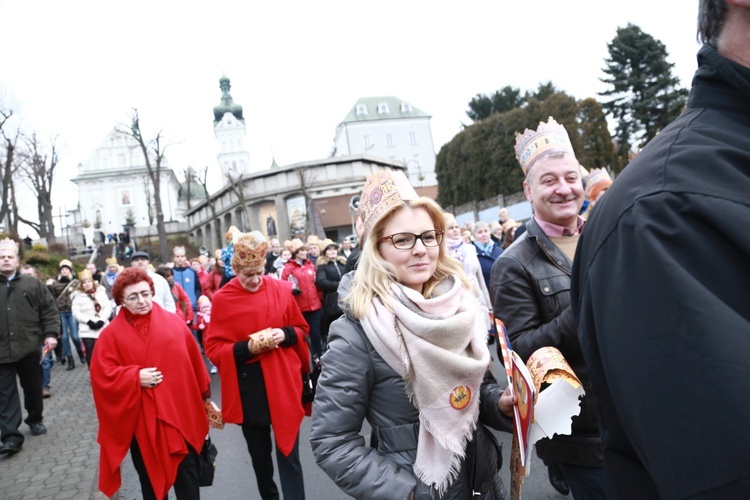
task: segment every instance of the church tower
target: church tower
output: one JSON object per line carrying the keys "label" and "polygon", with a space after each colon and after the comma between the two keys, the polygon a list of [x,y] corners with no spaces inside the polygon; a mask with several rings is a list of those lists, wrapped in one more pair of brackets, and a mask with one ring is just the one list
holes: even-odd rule
{"label": "church tower", "polygon": [[217,186],[225,185],[229,182],[228,175],[235,179],[248,171],[249,155],[245,147],[246,127],[242,106],[233,102],[230,92],[231,87],[229,78],[222,76],[219,81],[222,93],[220,105],[213,107],[215,136],[218,142],[219,150],[217,158],[221,171],[221,179]]}

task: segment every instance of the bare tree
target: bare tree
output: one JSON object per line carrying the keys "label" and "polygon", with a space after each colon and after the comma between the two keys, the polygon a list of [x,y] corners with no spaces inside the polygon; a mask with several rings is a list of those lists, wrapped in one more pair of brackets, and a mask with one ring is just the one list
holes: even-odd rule
{"label": "bare tree", "polygon": [[12,234],[17,236],[17,209],[15,201],[15,192],[13,180],[17,167],[16,149],[20,135],[20,128],[13,131],[10,130],[10,120],[13,115],[13,110],[0,107],[0,137],[2,144],[0,151],[0,188],[1,192],[0,209],[0,225],[4,222],[8,223],[5,229]]}
{"label": "bare tree", "polygon": [[168,257],[168,247],[160,187],[162,167],[165,151],[168,146],[162,146],[162,135],[161,131],[151,140],[144,139],[142,133],[138,110],[134,108],[132,113],[129,133],[137,142],[140,149],[143,155],[149,178],[154,189],[153,195],[156,211],[156,223],[159,242],[159,246],[162,259]]}
{"label": "bare tree", "polygon": [[251,227],[244,190],[244,180],[242,172],[234,174],[231,172],[227,172],[226,175],[227,180],[232,191],[238,199],[242,215],[242,222],[241,226],[243,231],[250,231]]}
{"label": "bare tree", "polygon": [[[209,168],[207,165],[202,171],[200,175],[193,173],[195,180],[202,186],[206,198],[206,202],[211,212],[212,221],[218,221],[218,218],[215,205],[215,200],[212,199],[207,188],[207,179]],[[218,243],[220,247],[222,243],[220,235],[219,237]],[[209,241],[211,241],[212,235],[208,235],[209,237]]]}
{"label": "bare tree", "polygon": [[20,172],[33,194],[38,199],[37,210],[38,222],[34,222],[22,217],[18,219],[36,230],[40,237],[51,241],[55,240],[55,231],[53,215],[52,194],[52,187],[55,170],[59,162],[58,150],[55,137],[50,142],[50,153],[45,152],[35,132],[26,141],[26,149],[23,160],[20,164]]}
{"label": "bare tree", "polygon": [[307,235],[316,234],[323,230],[321,225],[315,214],[313,200],[311,194],[311,188],[315,181],[315,176],[310,170],[303,167],[296,167],[294,171],[299,181],[301,191],[305,201],[306,213],[305,230]]}

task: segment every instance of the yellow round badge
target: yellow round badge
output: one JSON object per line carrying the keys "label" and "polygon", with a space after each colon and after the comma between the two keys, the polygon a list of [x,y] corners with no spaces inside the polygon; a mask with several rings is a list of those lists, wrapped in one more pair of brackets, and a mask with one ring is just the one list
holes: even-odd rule
{"label": "yellow round badge", "polygon": [[453,389],[450,395],[450,402],[451,406],[455,409],[460,410],[464,409],[469,403],[471,399],[471,391],[469,387],[465,386],[458,386]]}

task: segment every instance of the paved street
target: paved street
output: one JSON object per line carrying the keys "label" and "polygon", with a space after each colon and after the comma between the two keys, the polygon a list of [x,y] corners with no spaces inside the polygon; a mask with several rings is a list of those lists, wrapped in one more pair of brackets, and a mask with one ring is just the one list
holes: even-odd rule
{"label": "paved street", "polygon": [[[97,491],[98,446],[96,442],[97,420],[91,394],[88,369],[77,365],[75,370],[69,371],[57,363],[52,371],[52,398],[45,400],[45,423],[48,428],[48,434],[37,437],[32,436],[24,423],[22,429],[26,436],[23,451],[13,456],[0,459],[0,496],[5,500],[25,500],[51,498],[100,500],[106,497]],[[255,478],[240,428],[235,425],[227,425],[224,430],[212,430],[211,435],[219,450],[215,486],[201,489],[202,497],[208,500],[219,499],[259,499]],[[303,423],[300,439],[300,445],[307,497],[321,500],[347,498],[315,464],[308,442],[310,419],[306,418]],[[549,486],[543,464],[534,456],[530,476],[525,482],[523,494],[526,499],[564,499]],[[141,498],[138,479],[128,455],[122,466],[123,485],[116,497],[121,500],[133,500]],[[498,438],[503,444],[504,457],[503,480],[509,485],[508,467],[510,440],[509,434],[497,433]],[[215,402],[220,403],[219,378],[214,374],[212,390]],[[369,427],[362,432],[368,436]],[[170,492],[170,499],[176,498]]]}

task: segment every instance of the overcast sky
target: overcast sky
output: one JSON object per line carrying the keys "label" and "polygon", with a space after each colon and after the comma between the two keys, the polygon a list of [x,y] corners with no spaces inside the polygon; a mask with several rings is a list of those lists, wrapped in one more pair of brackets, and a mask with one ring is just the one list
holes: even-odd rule
{"label": "overcast sky", "polygon": [[[486,1],[442,2],[414,0],[346,1],[207,2],[162,0],[117,2],[105,0],[0,0],[2,62],[0,66],[0,98],[22,117],[24,129],[44,136],[59,135],[63,151],[58,180],[73,177],[77,163],[86,161],[114,126],[127,122],[132,107],[138,107],[146,136],[160,130],[173,145],[166,151],[171,166],[180,173],[188,164],[197,168],[217,163],[212,108],[220,102],[219,78],[224,74],[231,79],[233,99],[244,107],[251,165],[268,168],[274,155],[280,165],[326,157],[331,150],[335,129],[359,97],[393,95],[430,114],[436,152],[469,122],[465,113],[468,101],[478,93],[491,93],[507,84],[527,91],[548,80],[577,98],[595,97],[605,88],[600,81],[608,44],[615,36],[617,28],[633,23],[665,44],[681,84],[688,88],[695,68],[697,0],[633,0],[622,2],[586,0]],[[67,184],[62,184],[68,209],[76,205]],[[62,188],[54,198],[61,204]]]}

